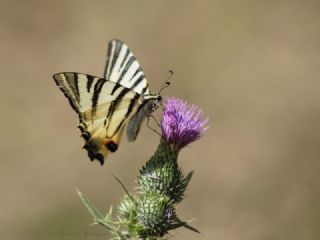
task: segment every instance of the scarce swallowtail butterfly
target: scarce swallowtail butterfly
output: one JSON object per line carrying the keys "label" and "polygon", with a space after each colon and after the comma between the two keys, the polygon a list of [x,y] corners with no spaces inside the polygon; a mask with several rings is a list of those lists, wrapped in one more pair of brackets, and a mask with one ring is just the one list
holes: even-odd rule
{"label": "scarce swallowtail butterfly", "polygon": [[71,106],[78,115],[79,119],[79,124],[78,126],[85,141],[84,147],[87,151],[91,161],[97,159],[102,166],[109,152],[115,152],[118,148],[119,143],[125,126],[128,125],[127,130],[127,136],[129,141],[134,141],[139,132],[142,121],[151,114],[158,107],[161,100],[161,94],[150,94],[148,83],[140,66],[133,54],[125,44],[119,40],[111,40],[108,46],[107,61],[103,78],[81,73],[71,72],[64,72],[56,74],[53,77],[57,85],[70,102]]}

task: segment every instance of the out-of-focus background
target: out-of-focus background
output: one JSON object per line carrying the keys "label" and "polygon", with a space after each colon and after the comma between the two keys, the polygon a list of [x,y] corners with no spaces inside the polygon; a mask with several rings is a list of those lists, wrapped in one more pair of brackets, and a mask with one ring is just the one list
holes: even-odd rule
{"label": "out-of-focus background", "polygon": [[320,5],[318,1],[243,1],[231,0],[197,1],[143,0],[129,1],[119,0],[69,1],[0,1],[0,105],[1,109],[0,140],[1,161],[0,166],[0,239],[37,239],[60,240],[109,238],[107,232],[100,226],[88,226],[93,220],[76,195],[75,186],[88,195],[98,208],[105,212],[111,204],[115,206],[124,193],[108,172],[108,169],[122,179],[128,189],[132,190],[137,185],[134,181],[142,164],[151,156],[159,141],[158,136],[144,126],[136,143],[129,144],[124,138],[117,153],[110,156],[106,165],[101,168],[97,162],[91,163],[82,147],[83,142],[76,127],[77,117],[62,94],[54,84],[52,74],[63,71],[77,71],[102,76],[106,55],[107,42],[114,37],[126,42],[136,55],[149,81],[152,92],[157,92],[171,69],[175,71],[170,88],[164,90],[164,95],[180,97],[201,107],[210,118],[210,128],[205,137],[182,151],[179,160],[185,171],[195,170],[195,174],[187,192],[187,197],[178,210],[179,215],[186,220],[196,218],[192,225],[201,230],[202,236],[184,229],[172,232],[176,239],[263,240],[271,239],[312,240],[320,239],[320,193],[319,189],[320,123]]}

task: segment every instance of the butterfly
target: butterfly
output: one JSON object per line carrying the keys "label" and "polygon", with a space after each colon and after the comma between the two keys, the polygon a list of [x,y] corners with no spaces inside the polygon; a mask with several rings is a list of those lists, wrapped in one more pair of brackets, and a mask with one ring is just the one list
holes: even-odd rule
{"label": "butterfly", "polygon": [[162,99],[160,94],[151,94],[149,88],[148,83],[140,66],[134,55],[122,41],[116,39],[110,41],[108,45],[107,60],[103,78],[81,73],[73,72],[64,72],[56,74],[53,77],[57,85],[69,101],[70,105],[77,114],[79,119],[78,127],[85,142],[84,147],[87,150],[90,161],[97,160],[103,165],[108,153],[117,151],[120,140],[125,127],[128,125],[127,130],[128,141],[135,141],[140,130],[142,122],[155,111],[160,104]]}

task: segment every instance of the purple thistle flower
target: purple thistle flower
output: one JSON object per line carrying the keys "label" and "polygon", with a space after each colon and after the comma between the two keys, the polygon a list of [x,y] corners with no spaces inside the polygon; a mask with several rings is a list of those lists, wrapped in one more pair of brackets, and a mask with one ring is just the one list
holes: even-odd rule
{"label": "purple thistle flower", "polygon": [[167,98],[164,104],[163,116],[162,118],[161,125],[162,135],[165,140],[177,148],[178,150],[199,139],[204,133],[207,129],[208,118],[203,118],[203,112],[200,108],[195,105],[190,105],[186,102],[180,99],[172,98]]}

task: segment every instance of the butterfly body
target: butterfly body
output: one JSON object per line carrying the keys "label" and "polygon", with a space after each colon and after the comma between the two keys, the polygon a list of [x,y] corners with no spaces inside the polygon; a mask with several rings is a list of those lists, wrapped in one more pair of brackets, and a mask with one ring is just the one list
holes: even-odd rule
{"label": "butterfly body", "polygon": [[[128,139],[135,140],[143,120],[155,110],[154,106],[158,105],[161,100],[161,96],[150,94],[148,85],[141,68],[132,53],[125,44],[118,40],[113,40],[109,42],[108,57],[105,73],[105,78],[101,78],[86,74],[73,72],[64,72],[56,74],[53,77],[56,83],[64,94],[68,99],[72,107],[78,115],[79,119],[79,123],[78,127],[85,142],[84,147],[87,151],[88,155],[91,160],[97,159],[102,165],[109,152],[116,152],[124,129],[128,122],[132,122],[130,129],[135,127],[134,138],[129,130],[127,131]],[[133,119],[138,119],[138,121],[132,120]]]}
{"label": "butterfly body", "polygon": [[159,104],[160,101],[161,103],[161,97],[159,94],[158,98],[147,101],[139,107],[139,108],[135,114],[131,117],[127,127],[127,138],[129,142],[131,142],[135,141],[139,133],[142,122],[148,117],[158,108]]}

